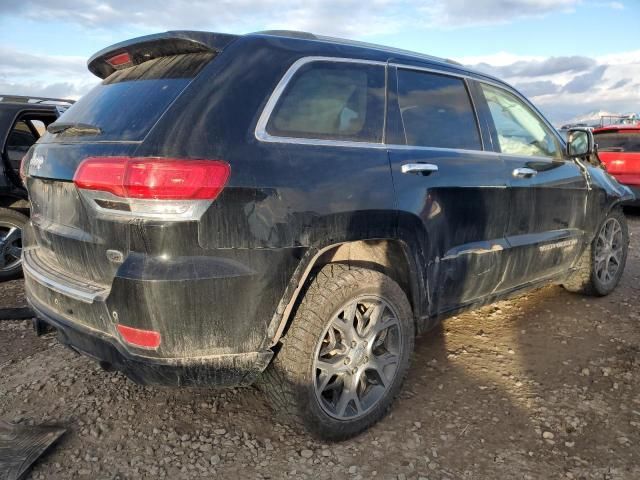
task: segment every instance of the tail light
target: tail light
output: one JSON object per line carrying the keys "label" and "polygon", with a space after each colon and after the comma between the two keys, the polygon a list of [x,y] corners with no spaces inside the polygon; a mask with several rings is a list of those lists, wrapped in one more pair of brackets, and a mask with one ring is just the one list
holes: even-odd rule
{"label": "tail light", "polygon": [[90,201],[102,213],[126,215],[147,218],[178,219],[189,220],[199,217],[223,189],[230,175],[230,166],[225,162],[217,160],[176,159],[149,157],[89,157],[80,164],[74,176],[74,183],[86,199]]}
{"label": "tail light", "polygon": [[124,52],[113,56],[106,60],[106,62],[115,68],[132,65],[132,61],[130,56],[128,52]]}
{"label": "tail light", "polygon": [[134,328],[119,324],[117,325],[117,329],[124,341],[129,344],[137,347],[149,349],[156,349],[160,346],[161,340],[161,336],[159,332]]}

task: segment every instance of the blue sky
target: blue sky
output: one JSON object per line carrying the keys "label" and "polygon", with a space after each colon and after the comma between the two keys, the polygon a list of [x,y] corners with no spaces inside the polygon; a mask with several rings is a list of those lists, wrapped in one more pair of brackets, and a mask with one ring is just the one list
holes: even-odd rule
{"label": "blue sky", "polygon": [[152,0],[20,0],[4,6],[0,15],[0,92],[78,98],[97,82],[86,70],[86,59],[98,50],[124,39],[165,30],[185,28],[241,33],[272,28],[296,29],[369,41],[450,58],[497,75],[521,88],[556,124],[598,110],[623,113],[640,111],[640,52],[638,28],[640,21],[640,0],[605,1],[591,0],[402,0],[336,0],[293,2],[270,0],[175,0],[169,3]]}

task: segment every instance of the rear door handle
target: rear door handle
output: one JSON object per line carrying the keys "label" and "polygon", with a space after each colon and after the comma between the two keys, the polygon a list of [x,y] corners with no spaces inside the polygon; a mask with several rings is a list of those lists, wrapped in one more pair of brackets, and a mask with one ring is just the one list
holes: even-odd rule
{"label": "rear door handle", "polygon": [[512,173],[513,177],[520,178],[530,178],[536,176],[538,172],[535,170],[530,168],[523,167],[514,169]]}
{"label": "rear door handle", "polygon": [[416,174],[429,175],[434,172],[438,172],[438,166],[433,164],[423,163],[409,163],[401,166],[401,172],[407,174],[411,173],[412,174]]}

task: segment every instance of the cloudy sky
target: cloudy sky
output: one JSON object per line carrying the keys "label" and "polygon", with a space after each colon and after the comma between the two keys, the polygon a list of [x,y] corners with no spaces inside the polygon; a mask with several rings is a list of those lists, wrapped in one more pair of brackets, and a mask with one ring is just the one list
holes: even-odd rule
{"label": "cloudy sky", "polygon": [[286,2],[271,0],[174,0],[167,2],[152,0],[5,0],[0,15],[0,93],[8,93],[76,98],[87,92],[97,81],[86,69],[86,59],[95,52],[113,43],[133,37],[170,29],[198,29],[234,33],[271,29],[296,29],[378,43],[454,59],[507,80],[527,95],[557,124],[592,111],[640,112],[640,0],[603,1],[597,0],[324,0],[313,0]]}

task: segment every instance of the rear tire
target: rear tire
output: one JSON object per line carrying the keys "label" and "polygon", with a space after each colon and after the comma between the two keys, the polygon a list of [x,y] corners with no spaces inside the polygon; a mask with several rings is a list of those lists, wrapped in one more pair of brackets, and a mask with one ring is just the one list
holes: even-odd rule
{"label": "rear tire", "polygon": [[621,279],[626,262],[628,252],[629,238],[627,223],[622,209],[616,208],[610,212],[599,227],[596,236],[579,260],[576,270],[568,280],[563,283],[564,288],[571,292],[594,296],[605,296],[613,291]]}
{"label": "rear tire", "polygon": [[286,423],[302,426],[321,439],[337,441],[353,437],[374,424],[386,414],[400,390],[408,369],[410,356],[414,345],[414,323],[410,305],[405,294],[396,282],[380,272],[362,268],[353,268],[340,264],[329,264],[320,270],[310,284],[299,306],[279,352],[264,374],[259,385],[275,410]]}
{"label": "rear tire", "polygon": [[5,281],[21,277],[22,273],[22,263],[21,259],[22,243],[22,232],[25,226],[28,221],[28,217],[17,211],[5,208],[0,208],[0,281]]}

